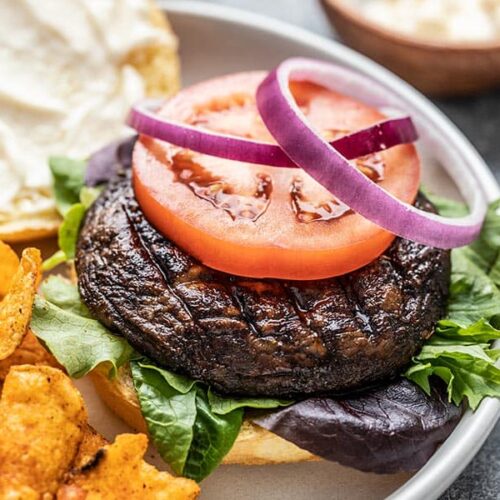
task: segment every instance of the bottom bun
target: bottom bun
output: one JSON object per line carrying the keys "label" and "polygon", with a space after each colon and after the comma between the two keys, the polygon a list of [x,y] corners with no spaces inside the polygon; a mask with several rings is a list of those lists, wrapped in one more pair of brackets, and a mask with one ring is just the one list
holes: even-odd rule
{"label": "bottom bun", "polygon": [[[291,463],[319,460],[319,458],[276,435],[271,432],[260,427],[245,419],[233,448],[224,459],[223,464],[240,464],[249,465]],[[142,415],[129,370],[128,365],[119,369],[118,376],[112,379],[108,378],[109,366],[102,365],[89,374],[99,396],[112,411],[133,429],[139,432],[147,433],[146,423]]]}
{"label": "bottom bun", "polygon": [[47,213],[33,214],[29,219],[18,215],[12,215],[12,219],[6,220],[0,222],[0,240],[11,243],[15,243],[40,239],[56,235],[60,224],[61,218],[54,209],[54,212]]}

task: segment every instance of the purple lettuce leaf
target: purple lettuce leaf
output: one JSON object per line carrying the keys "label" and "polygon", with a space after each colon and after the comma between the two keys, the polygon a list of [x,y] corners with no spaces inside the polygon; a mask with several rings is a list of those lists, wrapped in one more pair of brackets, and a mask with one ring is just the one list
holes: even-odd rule
{"label": "purple lettuce leaf", "polygon": [[134,135],[111,143],[99,150],[90,157],[85,174],[85,186],[94,187],[107,182],[113,178],[118,171],[131,168],[132,161],[132,152],[138,135]]}
{"label": "purple lettuce leaf", "polygon": [[439,383],[433,385],[430,397],[408,380],[402,379],[360,395],[345,398],[313,397],[282,409],[254,418],[254,422],[302,448],[322,458],[367,472],[388,473],[417,470],[426,463],[439,446],[449,435],[458,423],[464,411],[464,406],[458,407],[448,402],[445,388]]}

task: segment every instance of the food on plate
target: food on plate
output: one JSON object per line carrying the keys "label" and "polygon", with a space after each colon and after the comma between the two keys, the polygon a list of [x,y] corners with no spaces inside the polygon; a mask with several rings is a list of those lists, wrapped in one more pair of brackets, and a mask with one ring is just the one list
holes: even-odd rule
{"label": "food on plate", "polygon": [[199,489],[195,482],[182,478],[176,478],[165,472],[161,472],[142,460],[147,446],[147,438],[143,435],[121,435],[110,445],[88,425],[86,409],[82,397],[69,378],[59,369],[47,366],[20,365],[12,367],[5,380],[0,399],[0,428],[3,437],[0,441],[0,497],[5,498],[36,498],[55,497],[64,499],[85,498],[137,498],[141,492],[141,498],[192,499],[197,497]]}
{"label": "food on plate", "polygon": [[438,42],[488,42],[496,40],[500,35],[500,2],[496,0],[473,0],[458,2],[454,0],[354,0],[341,0],[358,9],[360,13],[369,20],[373,21],[390,30],[397,31],[410,36]]}
{"label": "food on plate", "polygon": [[61,217],[55,206],[48,162],[52,155],[69,155],[86,158],[94,148],[126,133],[123,120],[131,104],[145,95],[168,95],[177,90],[179,83],[179,66],[176,52],[177,42],[165,17],[151,0],[114,0],[103,3],[87,0],[58,2],[28,2],[20,6],[18,2],[3,2],[0,8],[0,37],[2,48],[0,59],[2,74],[0,89],[0,175],[3,185],[0,197],[0,239],[7,241],[27,240],[56,233]]}
{"label": "food on plate", "polygon": [[[41,259],[40,250],[33,248],[27,248],[23,252],[16,271],[12,276],[2,274],[3,279],[9,282],[6,295],[1,297],[0,306],[0,361],[10,356],[22,342],[30,324],[33,303],[41,277]],[[10,267],[14,260],[11,256],[10,248],[2,245],[0,252],[6,255],[6,260],[1,263],[0,268],[4,268],[4,262]]]}
{"label": "food on plate", "polygon": [[392,115],[401,103],[373,81],[336,65],[292,58],[268,73],[252,72],[212,79],[184,90],[166,103],[141,103],[133,107],[127,122],[140,133],[99,150],[86,164],[60,158],[59,171],[73,174],[56,177],[55,191],[63,194],[71,177],[71,197],[55,197],[69,206],[59,237],[61,250],[44,265],[67,262],[74,268],[76,284],[56,276],[45,281],[34,305],[31,329],[72,377],[90,374],[100,395],[133,428],[148,432],[160,454],[176,473],[201,481],[221,463],[274,463],[325,458],[369,472],[414,471],[423,465],[458,423],[467,405],[475,410],[486,396],[500,397],[500,369],[494,365],[500,354],[491,344],[500,337],[499,200],[488,208],[473,173],[462,167],[465,205],[435,197],[420,186],[420,160],[413,143],[417,136],[411,117]]}

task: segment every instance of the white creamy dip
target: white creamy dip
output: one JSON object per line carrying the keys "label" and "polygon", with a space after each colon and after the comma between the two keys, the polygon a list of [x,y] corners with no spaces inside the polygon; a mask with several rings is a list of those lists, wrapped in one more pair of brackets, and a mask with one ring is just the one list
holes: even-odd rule
{"label": "white creamy dip", "polygon": [[350,5],[355,4],[368,19],[388,28],[411,36],[415,36],[426,39],[448,42],[479,42],[490,41],[500,36],[500,0],[343,0]]}
{"label": "white creamy dip", "polygon": [[157,42],[166,43],[168,34],[152,25],[149,19],[149,0],[0,0],[0,221],[29,217],[33,213],[53,212],[54,208],[51,192],[51,179],[47,161],[50,155],[63,155],[82,158],[125,132],[123,121],[131,104],[144,95],[143,81],[133,67],[122,64],[125,56],[134,48]]}

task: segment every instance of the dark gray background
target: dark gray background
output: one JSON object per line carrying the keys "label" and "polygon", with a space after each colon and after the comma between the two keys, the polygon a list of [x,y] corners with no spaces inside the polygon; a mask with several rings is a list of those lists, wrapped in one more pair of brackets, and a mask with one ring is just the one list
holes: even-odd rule
{"label": "dark gray background", "polygon": [[[494,92],[489,94],[475,97],[449,100],[434,101],[460,128],[480,152],[500,182],[500,92]],[[500,498],[500,422],[476,457],[449,490],[441,497],[445,500],[479,499],[483,500]],[[284,21],[295,24],[319,34],[329,37],[335,36],[317,0],[204,0],[211,3],[223,4],[254,11],[278,18]]]}

